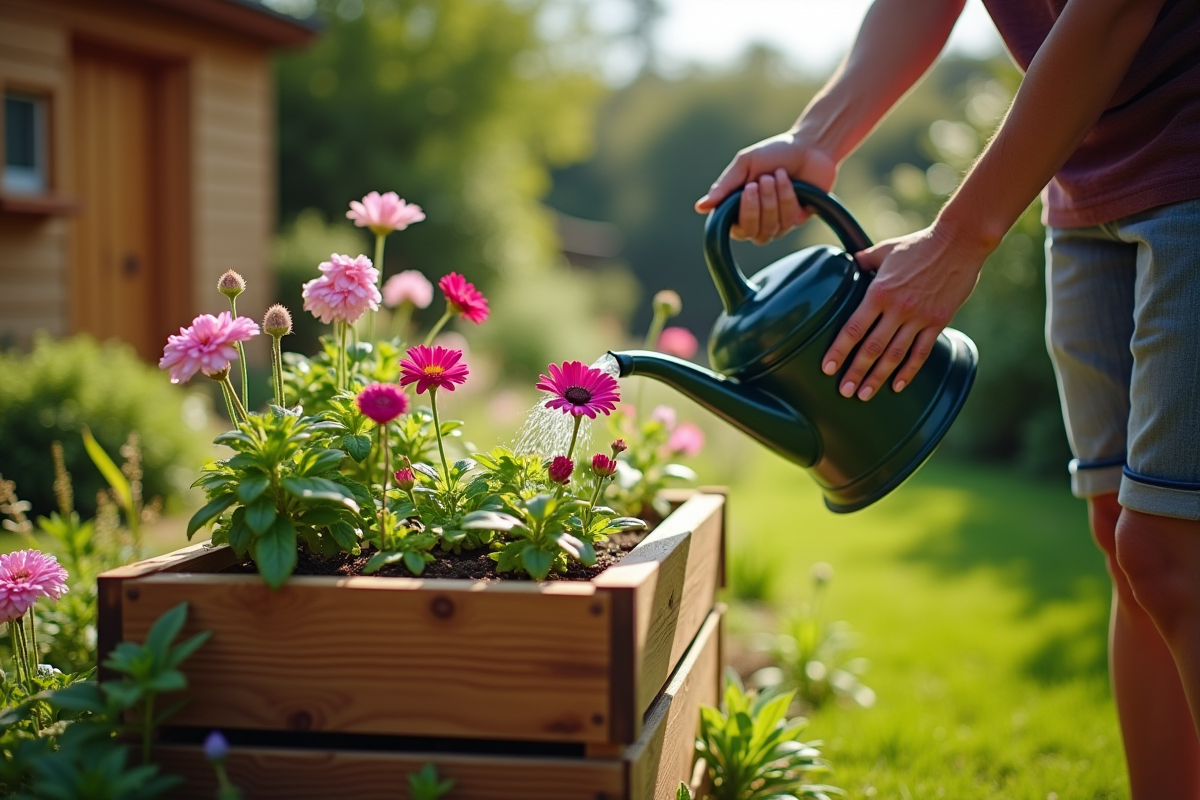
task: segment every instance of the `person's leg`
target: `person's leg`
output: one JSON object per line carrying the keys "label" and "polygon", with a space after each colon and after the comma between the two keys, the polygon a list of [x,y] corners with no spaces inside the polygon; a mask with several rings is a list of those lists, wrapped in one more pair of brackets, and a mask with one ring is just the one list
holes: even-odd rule
{"label": "person's leg", "polygon": [[1073,492],[1087,499],[1093,536],[1104,553],[1113,582],[1113,601],[1110,625],[1110,672],[1134,800],[1154,800],[1158,798],[1196,798],[1200,779],[1200,742],[1193,733],[1175,664],[1157,627],[1137,601],[1117,558],[1116,531],[1121,509],[1116,499],[1125,458],[1133,357],[1129,348],[1133,334],[1137,244],[1117,241],[1112,230],[1095,228],[1082,230],[1052,230],[1048,239],[1047,291],[1048,295],[1047,340],[1056,371],[1069,440],[1076,458],[1071,465]]}

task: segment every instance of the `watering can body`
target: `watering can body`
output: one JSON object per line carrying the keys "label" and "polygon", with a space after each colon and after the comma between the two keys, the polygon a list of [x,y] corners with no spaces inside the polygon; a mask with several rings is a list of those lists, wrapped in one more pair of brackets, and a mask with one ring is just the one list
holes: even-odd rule
{"label": "watering can body", "polygon": [[849,512],[868,506],[901,484],[931,455],[964,404],[974,378],[978,359],[974,344],[962,333],[948,328],[940,335],[926,363],[902,393],[885,384],[870,402],[840,396],[841,373],[829,377],[821,371],[823,355],[863,298],[873,274],[860,269],[850,254],[869,247],[871,242],[848,211],[834,197],[810,185],[794,183],[801,203],[814,209],[842,240],[845,250],[827,246],[810,247],[780,259],[747,280],[734,261],[729,237],[741,194],[732,195],[710,214],[705,227],[705,257],[725,308],[715,324],[708,346],[712,371],[663,354],[640,351],[614,353],[622,375],[641,375],[658,379],[681,391],[776,452],[807,469],[823,490],[826,504],[834,512]]}

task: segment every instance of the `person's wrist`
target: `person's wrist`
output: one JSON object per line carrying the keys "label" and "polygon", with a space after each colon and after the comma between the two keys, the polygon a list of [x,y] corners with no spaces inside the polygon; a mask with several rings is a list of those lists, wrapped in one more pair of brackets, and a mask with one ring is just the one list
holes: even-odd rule
{"label": "person's wrist", "polygon": [[811,115],[804,115],[787,131],[792,135],[795,146],[799,149],[816,155],[826,160],[836,169],[849,153],[842,151],[841,144],[843,139],[835,134],[831,125],[825,124]]}
{"label": "person's wrist", "polygon": [[963,204],[957,204],[951,201],[939,213],[932,226],[934,236],[944,241],[952,248],[968,258],[981,264],[990,254],[996,250],[1010,226],[992,214],[965,208]]}

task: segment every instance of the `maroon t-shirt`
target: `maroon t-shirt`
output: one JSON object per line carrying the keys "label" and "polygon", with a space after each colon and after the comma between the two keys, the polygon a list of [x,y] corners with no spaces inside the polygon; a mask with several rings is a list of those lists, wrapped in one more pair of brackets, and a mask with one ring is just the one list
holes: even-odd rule
{"label": "maroon t-shirt", "polygon": [[[1161,205],[1200,198],[1200,2],[1196,0],[1166,0],[1157,20],[1105,111],[1084,140],[1046,188],[1044,221],[1055,227],[1081,227],[1105,223]],[[1068,0],[983,0],[1012,56],[1022,70],[1027,69]]]}

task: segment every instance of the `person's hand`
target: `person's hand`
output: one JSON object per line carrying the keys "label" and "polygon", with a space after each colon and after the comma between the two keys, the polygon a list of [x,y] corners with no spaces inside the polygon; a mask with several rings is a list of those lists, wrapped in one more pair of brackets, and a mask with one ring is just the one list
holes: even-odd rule
{"label": "person's hand", "polygon": [[828,192],[836,179],[837,164],[829,155],[804,141],[794,132],[787,132],[770,138],[739,151],[707,193],[696,202],[695,209],[700,213],[709,213],[736,189],[745,187],[740,202],[738,222],[731,229],[732,238],[752,241],[758,244],[765,244],[804,222],[810,214],[801,207],[791,183],[795,179],[808,182]]}
{"label": "person's hand", "polygon": [[854,255],[862,269],[877,272],[860,305],[850,317],[823,358],[823,372],[834,376],[858,343],[862,342],[847,372],[840,379],[839,392],[846,398],[857,395],[860,400],[869,400],[899,366],[891,385],[898,392],[911,382],[932,351],[936,338],[974,290],[986,253],[935,226],[883,242]]}

